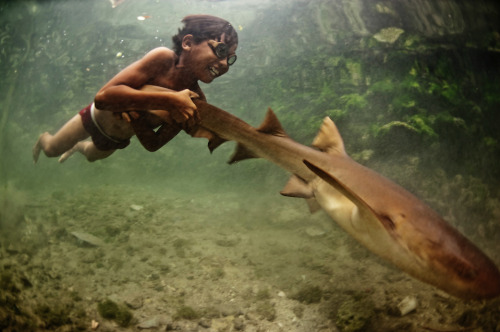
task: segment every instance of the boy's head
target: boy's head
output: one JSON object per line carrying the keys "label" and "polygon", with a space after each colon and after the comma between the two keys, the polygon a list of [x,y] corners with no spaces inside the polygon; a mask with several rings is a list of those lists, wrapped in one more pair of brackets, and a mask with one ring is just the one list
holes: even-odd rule
{"label": "boy's head", "polygon": [[176,54],[180,55],[182,51],[182,41],[184,37],[189,34],[193,36],[195,43],[200,43],[206,40],[219,40],[223,33],[224,35],[224,42],[229,47],[238,44],[238,34],[229,22],[221,18],[209,15],[191,15],[186,17],[181,21],[184,23],[184,27],[177,32],[179,33],[172,38],[174,45],[173,49]]}

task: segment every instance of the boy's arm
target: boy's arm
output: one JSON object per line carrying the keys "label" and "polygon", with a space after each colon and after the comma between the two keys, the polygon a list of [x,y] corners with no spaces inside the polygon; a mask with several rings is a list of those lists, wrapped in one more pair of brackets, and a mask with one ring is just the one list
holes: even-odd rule
{"label": "boy's arm", "polygon": [[182,129],[178,124],[174,123],[163,123],[158,130],[152,130],[149,126],[145,121],[140,118],[131,121],[131,124],[134,130],[136,135],[140,142],[147,151],[153,152],[157,150],[163,146],[176,136]]}
{"label": "boy's arm", "polygon": [[141,59],[128,66],[120,72],[101,88],[94,98],[95,105],[98,109],[116,112],[141,111],[155,109],[171,110],[172,117],[176,122],[181,123],[187,121],[196,121],[196,106],[191,99],[198,96],[198,94],[189,90],[175,91],[162,88],[158,89],[141,89],[148,84],[155,84],[158,78],[158,73],[164,73],[169,71],[175,64],[176,56],[172,50],[162,47],[153,50],[148,53]]}

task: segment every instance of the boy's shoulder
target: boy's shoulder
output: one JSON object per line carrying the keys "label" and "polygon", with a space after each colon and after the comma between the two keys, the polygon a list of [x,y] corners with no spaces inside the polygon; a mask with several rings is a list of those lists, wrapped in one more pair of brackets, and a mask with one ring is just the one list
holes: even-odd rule
{"label": "boy's shoulder", "polygon": [[154,53],[168,55],[172,56],[175,55],[174,51],[166,47],[162,46],[161,47],[157,47],[151,50],[149,53]]}
{"label": "boy's shoulder", "polygon": [[150,60],[151,61],[160,61],[165,63],[174,62],[177,56],[172,50],[166,47],[157,47],[148,52],[145,57],[149,63]]}
{"label": "boy's shoulder", "polygon": [[156,57],[159,57],[170,58],[174,59],[176,55],[175,55],[174,51],[166,47],[157,47],[148,52],[148,56],[149,55]]}

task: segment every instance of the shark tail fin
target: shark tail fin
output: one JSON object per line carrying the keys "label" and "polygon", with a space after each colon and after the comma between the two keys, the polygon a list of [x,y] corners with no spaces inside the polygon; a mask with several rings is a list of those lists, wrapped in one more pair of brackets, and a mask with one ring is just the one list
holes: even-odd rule
{"label": "shark tail fin", "polygon": [[347,155],[345,149],[344,145],[343,140],[335,124],[329,117],[325,117],[319,131],[317,135],[313,141],[312,145],[320,150],[329,154],[338,155]]}

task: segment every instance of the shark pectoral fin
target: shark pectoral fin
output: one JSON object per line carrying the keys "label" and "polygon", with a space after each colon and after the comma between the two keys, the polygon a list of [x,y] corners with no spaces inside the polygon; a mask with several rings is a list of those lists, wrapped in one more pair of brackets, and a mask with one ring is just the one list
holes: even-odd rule
{"label": "shark pectoral fin", "polygon": [[317,148],[320,150],[330,154],[339,155],[347,155],[345,149],[343,141],[341,136],[334,122],[328,117],[324,118],[324,119],[319,132],[313,141],[312,146]]}
{"label": "shark pectoral fin", "polygon": [[258,158],[258,156],[248,149],[243,145],[240,143],[238,143],[236,149],[228,163],[231,164],[244,160],[254,158]]}
{"label": "shark pectoral fin", "polygon": [[280,194],[284,196],[302,198],[309,199],[315,197],[312,188],[303,180],[296,175],[292,175],[287,183],[280,193]]}
{"label": "shark pectoral fin", "polygon": [[359,231],[366,231],[367,229],[365,222],[367,219],[371,222],[377,223],[378,226],[382,225],[385,229],[391,229],[395,227],[392,221],[387,217],[379,216],[364,200],[333,176],[325,171],[306,160],[303,160],[304,164],[313,172],[326,182],[331,185],[350,200],[357,208],[351,217],[351,221],[354,228]]}

